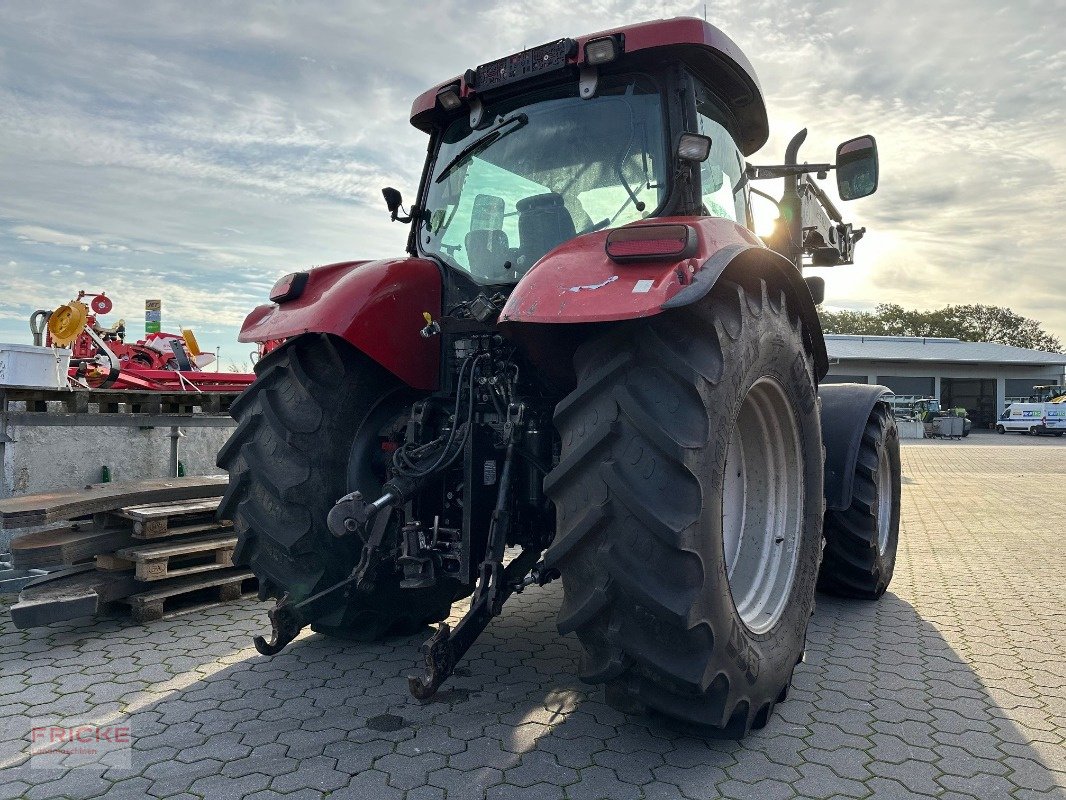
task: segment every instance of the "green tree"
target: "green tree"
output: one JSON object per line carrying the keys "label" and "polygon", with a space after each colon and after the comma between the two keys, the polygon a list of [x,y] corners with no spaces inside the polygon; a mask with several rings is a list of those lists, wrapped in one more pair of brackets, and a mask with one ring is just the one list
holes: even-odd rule
{"label": "green tree", "polygon": [[983,341],[1059,353],[1063,346],[1058,338],[1044,330],[1037,320],[1024,317],[1007,308],[988,305],[950,305],[943,308],[926,311],[906,309],[896,304],[879,304],[873,312],[862,312],[846,310],[836,312],[824,311],[821,315],[823,328],[826,333],[870,335],[938,337],[951,337],[966,341]]}

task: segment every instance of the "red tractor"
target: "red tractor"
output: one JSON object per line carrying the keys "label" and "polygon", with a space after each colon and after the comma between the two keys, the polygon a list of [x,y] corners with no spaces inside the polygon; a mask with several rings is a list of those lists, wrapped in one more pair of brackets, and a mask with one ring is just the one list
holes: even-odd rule
{"label": "red tractor", "polygon": [[[817,586],[840,595],[877,599],[892,577],[899,522],[899,439],[880,386],[819,385],[829,366],[816,307],[825,286],[800,268],[849,263],[861,232],[846,223],[810,176],[835,170],[842,199],[867,196],[877,187],[877,149],[868,135],[840,145],[835,163],[798,164],[802,131],[789,146],[784,165],[754,167],[746,161],[768,138],[767,114],[753,67],[730,38],[702,20],[674,18],[549,43],[479,66],[417,98],[410,120],[431,138],[418,194],[406,211],[396,189],[383,190],[393,219],[410,227],[406,257],[335,264],[285,276],[242,326],[242,342],[285,341],[256,364],[257,380],[231,407],[240,426],[218,457],[231,479],[221,510],[240,534],[233,561],[256,572],[263,598],[274,598],[271,640],[256,639],[260,653],[276,654],[306,625],[324,633],[367,640],[443,621],[456,601],[470,596],[470,607],[454,630],[443,623],[424,646],[425,672],[409,679],[416,697],[429,697],[512,593],[562,578],[559,631],[576,633],[585,650],[580,673],[624,709],[645,709],[740,736],[766,723],[801,659]],[[778,229],[765,243],[752,232],[751,184],[766,177],[785,179]]]}

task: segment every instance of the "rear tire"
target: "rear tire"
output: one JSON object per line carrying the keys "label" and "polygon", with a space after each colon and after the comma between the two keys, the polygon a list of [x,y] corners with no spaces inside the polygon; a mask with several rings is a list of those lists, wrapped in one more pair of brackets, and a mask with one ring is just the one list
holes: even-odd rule
{"label": "rear tire", "polygon": [[[346,343],[322,334],[305,334],[286,343],[256,363],[257,379],[229,408],[239,425],[218,456],[218,465],[229,472],[230,482],[219,509],[220,518],[233,520],[238,539],[233,564],[250,567],[260,581],[260,599],[288,594],[295,603],[344,579],[358,561],[362,544],[356,536],[338,540],[327,528],[326,517],[336,500],[348,492],[349,457],[356,442],[377,435],[377,426],[363,424],[382,403],[396,394],[400,381]],[[315,631],[363,640],[378,639],[390,633],[403,633],[447,617],[457,587],[445,580],[431,590],[400,590],[400,575],[386,566],[379,572],[372,595],[356,595],[325,617],[311,622]]]}
{"label": "rear tire", "polygon": [[[544,483],[557,508],[557,533],[544,562],[561,571],[564,595],[558,626],[561,633],[576,632],[584,649],[581,678],[606,685],[608,701],[626,711],[647,709],[687,723],[716,728],[733,738],[766,724],[775,703],[785,698],[795,665],[802,658],[821,549],[823,451],[814,381],[801,325],[786,306],[784,293],[757,281],[745,287],[722,281],[704,302],[650,319],[620,324],[580,346],[575,356],[578,386],[556,409],[555,422],[561,436],[561,460]],[[743,442],[744,458],[738,457],[734,440]]]}
{"label": "rear tire", "polygon": [[875,600],[884,594],[893,576],[899,533],[901,478],[899,439],[894,417],[884,403],[878,403],[868,418],[862,437],[855,471],[851,506],[843,511],[827,510],[824,523],[825,547],[818,583],[819,590],[839,596]]}

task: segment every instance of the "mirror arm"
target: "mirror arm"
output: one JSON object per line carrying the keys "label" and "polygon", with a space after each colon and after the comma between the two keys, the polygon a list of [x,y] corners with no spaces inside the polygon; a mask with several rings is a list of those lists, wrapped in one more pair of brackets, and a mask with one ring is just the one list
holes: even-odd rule
{"label": "mirror arm", "polygon": [[815,164],[755,166],[749,165],[745,171],[749,180],[763,180],[797,176],[810,173],[818,173],[818,177],[823,177],[831,170],[835,168],[834,164],[819,163]]}
{"label": "mirror arm", "polygon": [[391,214],[391,220],[406,224],[410,222],[419,215],[420,211],[418,205],[412,205],[409,212],[404,216],[399,216],[397,211],[404,211],[402,204],[397,210],[393,210]]}

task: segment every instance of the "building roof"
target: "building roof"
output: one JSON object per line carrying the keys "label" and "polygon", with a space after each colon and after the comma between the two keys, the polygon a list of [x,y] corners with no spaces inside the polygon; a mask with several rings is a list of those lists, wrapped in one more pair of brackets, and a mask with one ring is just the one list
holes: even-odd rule
{"label": "building roof", "polygon": [[971,363],[984,363],[1028,365],[1066,365],[1066,354],[1053,353],[985,342],[965,342],[954,338],[872,336],[826,334],[825,339],[830,362],[861,360],[865,361]]}

